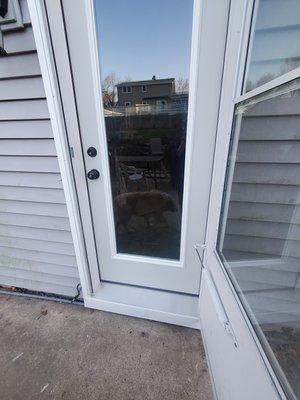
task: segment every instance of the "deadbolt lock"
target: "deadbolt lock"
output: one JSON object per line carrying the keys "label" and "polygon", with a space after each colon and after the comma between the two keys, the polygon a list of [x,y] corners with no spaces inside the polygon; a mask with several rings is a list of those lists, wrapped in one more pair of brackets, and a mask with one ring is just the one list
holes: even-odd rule
{"label": "deadbolt lock", "polygon": [[87,175],[88,179],[93,180],[95,180],[99,178],[100,176],[100,174],[98,170],[94,169],[93,169],[91,170],[87,173]]}
{"label": "deadbolt lock", "polygon": [[89,147],[87,151],[87,154],[91,157],[95,157],[97,155],[97,151],[95,147]]}

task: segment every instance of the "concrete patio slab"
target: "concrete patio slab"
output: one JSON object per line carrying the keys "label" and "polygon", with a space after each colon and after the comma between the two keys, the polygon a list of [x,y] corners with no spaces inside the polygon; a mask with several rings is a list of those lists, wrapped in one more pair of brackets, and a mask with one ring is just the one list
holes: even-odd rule
{"label": "concrete patio slab", "polygon": [[9,295],[0,295],[0,394],[1,400],[61,399],[68,400],[172,400],[213,400],[211,386],[200,333],[195,330],[88,309],[77,305],[63,304],[51,301],[22,298]]}

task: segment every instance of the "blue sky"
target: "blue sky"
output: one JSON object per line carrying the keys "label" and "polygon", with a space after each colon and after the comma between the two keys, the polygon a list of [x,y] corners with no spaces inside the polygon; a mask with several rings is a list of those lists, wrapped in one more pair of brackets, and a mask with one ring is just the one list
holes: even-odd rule
{"label": "blue sky", "polygon": [[103,78],[111,72],[115,72],[121,79],[129,77],[133,80],[151,79],[154,74],[157,78],[180,77],[188,78],[189,71],[192,23],[193,0],[94,0],[95,5],[99,46],[101,74]]}

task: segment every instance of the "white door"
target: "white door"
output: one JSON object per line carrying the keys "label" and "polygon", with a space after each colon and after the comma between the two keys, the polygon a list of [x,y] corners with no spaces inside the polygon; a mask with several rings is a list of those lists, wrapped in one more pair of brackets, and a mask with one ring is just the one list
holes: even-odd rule
{"label": "white door", "polygon": [[300,162],[300,57],[300,2],[270,0],[250,1],[232,0],[220,111],[207,237],[200,297],[201,327],[217,399],[250,400],[300,399],[300,280],[299,224]]}
{"label": "white door", "polygon": [[[220,90],[227,24],[229,1],[222,2],[216,16],[211,2],[160,0],[151,1],[67,0],[60,1],[46,1],[62,94],[66,115],[74,96],[80,132],[73,129],[74,119],[67,123],[75,177],[88,251],[95,239],[98,259],[89,263],[94,287],[101,281],[121,283],[198,295],[200,283],[200,267],[195,245],[202,256],[205,235]],[[67,88],[65,68],[67,63],[59,57],[64,47],[61,34],[56,37],[61,14],[66,36],[68,56],[72,71],[73,89]],[[156,106],[159,99],[165,103],[164,108]],[[92,227],[88,217],[89,211],[92,216]],[[149,107],[139,107],[146,101]],[[212,15],[217,26],[211,24]],[[71,89],[69,97],[64,94]]]}

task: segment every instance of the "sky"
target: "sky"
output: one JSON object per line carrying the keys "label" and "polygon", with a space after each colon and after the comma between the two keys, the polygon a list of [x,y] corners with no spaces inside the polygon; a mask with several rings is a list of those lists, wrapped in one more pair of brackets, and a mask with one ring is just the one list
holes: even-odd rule
{"label": "sky", "polygon": [[101,75],[103,80],[109,73],[114,72],[122,80],[128,77],[132,80],[140,80],[151,79],[154,74],[157,79],[162,78],[179,77],[188,78],[189,73],[193,7],[193,0],[94,0],[95,7]]}

